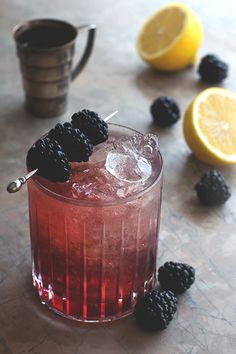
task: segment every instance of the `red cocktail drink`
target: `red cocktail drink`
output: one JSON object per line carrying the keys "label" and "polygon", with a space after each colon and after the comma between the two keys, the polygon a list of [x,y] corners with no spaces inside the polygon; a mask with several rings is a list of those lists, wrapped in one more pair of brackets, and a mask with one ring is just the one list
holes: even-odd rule
{"label": "red cocktail drink", "polygon": [[138,297],[154,286],[156,275],[156,264],[157,246],[161,201],[162,177],[162,159],[154,136],[145,136],[127,128],[111,124],[109,126],[110,136],[107,142],[97,145],[88,163],[72,163],[72,178],[66,183],[54,183],[35,175],[28,183],[31,240],[32,244],[33,282],[39,294],[42,303],[46,304],[56,312],[70,318],[87,322],[105,321],[119,318],[131,313]]}

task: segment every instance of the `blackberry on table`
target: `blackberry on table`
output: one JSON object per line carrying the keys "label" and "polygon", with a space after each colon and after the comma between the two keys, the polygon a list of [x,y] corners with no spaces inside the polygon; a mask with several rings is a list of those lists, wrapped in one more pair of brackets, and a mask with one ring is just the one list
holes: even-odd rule
{"label": "blackberry on table", "polygon": [[38,140],[29,150],[27,154],[27,164],[30,169],[34,169],[38,168],[37,174],[50,180],[54,182],[63,182],[67,181],[70,177],[71,173],[71,168],[68,160],[62,148],[57,141],[53,140],[52,141],[49,137],[45,137]]}
{"label": "blackberry on table", "polygon": [[83,110],[73,114],[72,117],[72,126],[81,130],[91,141],[93,145],[96,145],[105,141],[108,139],[108,127],[107,123],[102,120],[98,115],[98,114],[92,111],[85,109],[83,109]]}
{"label": "blackberry on table", "polygon": [[142,327],[147,330],[161,330],[165,329],[173,318],[174,314],[176,311],[177,299],[174,293],[170,291],[166,291],[158,292],[156,289],[146,293],[140,298],[135,307],[134,315],[138,323]]}
{"label": "blackberry on table", "polygon": [[228,72],[229,68],[228,64],[221,60],[218,56],[210,54],[205,56],[204,56],[201,61],[198,70],[198,72],[202,80],[211,84],[222,82],[228,75]]}
{"label": "blackberry on table", "polygon": [[60,123],[55,126],[55,128],[50,130],[49,134],[48,134],[50,138],[57,140],[64,150],[68,160],[72,162],[76,161],[77,162],[88,161],[93,151],[93,146],[90,141],[86,136],[86,135],[76,128],[73,128],[71,124],[67,123],[61,124]]}
{"label": "blackberry on table", "polygon": [[153,102],[150,108],[151,113],[154,121],[158,126],[162,127],[166,127],[171,125],[177,122],[180,118],[180,110],[178,105],[176,101],[175,101],[169,97],[164,96],[160,96]]}
{"label": "blackberry on table", "polygon": [[216,205],[224,204],[229,198],[231,196],[230,189],[221,173],[215,170],[211,170],[211,171],[206,172],[201,178],[199,182],[195,185],[195,189],[198,197],[202,204],[206,205],[207,206],[218,206]]}
{"label": "blackberry on table", "polygon": [[182,293],[188,289],[194,283],[195,279],[195,269],[191,266],[187,264],[175,262],[166,262],[165,264],[158,269],[158,279],[163,289],[170,290],[176,294],[178,294]]}

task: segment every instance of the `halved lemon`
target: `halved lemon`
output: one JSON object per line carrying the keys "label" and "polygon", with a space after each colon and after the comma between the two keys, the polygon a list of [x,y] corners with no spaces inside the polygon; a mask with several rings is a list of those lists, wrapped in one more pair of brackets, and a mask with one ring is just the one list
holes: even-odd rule
{"label": "halved lemon", "polygon": [[236,163],[236,94],[228,90],[221,88],[209,88],[200,93],[191,103],[185,114],[183,128],[186,141],[193,153],[201,160],[207,163],[215,165],[226,165]]}
{"label": "halved lemon", "polygon": [[140,32],[137,39],[137,50],[142,59],[157,69],[165,71],[173,71],[181,69],[195,62],[196,55],[202,41],[203,31],[201,23],[196,13],[182,3],[176,2],[177,3],[172,3],[162,8],[147,20]]}

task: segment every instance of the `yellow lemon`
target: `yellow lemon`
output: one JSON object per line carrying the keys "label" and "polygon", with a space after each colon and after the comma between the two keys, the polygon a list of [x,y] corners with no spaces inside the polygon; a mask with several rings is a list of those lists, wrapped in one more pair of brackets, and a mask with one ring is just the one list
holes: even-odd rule
{"label": "yellow lemon", "polygon": [[138,36],[137,43],[137,50],[142,59],[157,69],[165,71],[173,71],[181,69],[189,65],[194,63],[195,59],[203,37],[203,31],[201,23],[196,13],[184,4],[176,2],[178,3],[172,3],[162,8],[147,20],[147,21],[143,26]]}
{"label": "yellow lemon", "polygon": [[236,94],[228,90],[221,88],[209,88],[200,93],[191,103],[185,114],[183,128],[186,141],[193,153],[201,160],[207,163],[215,165],[226,165],[236,163]]}

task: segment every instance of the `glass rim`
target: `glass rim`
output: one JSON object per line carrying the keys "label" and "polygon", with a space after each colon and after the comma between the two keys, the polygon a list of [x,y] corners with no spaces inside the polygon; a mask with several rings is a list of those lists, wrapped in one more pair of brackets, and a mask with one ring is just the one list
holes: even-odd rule
{"label": "glass rim", "polygon": [[[160,168],[159,172],[156,177],[151,184],[146,187],[142,190],[134,193],[130,196],[122,198],[115,200],[106,201],[102,200],[86,200],[69,197],[64,196],[51,190],[35,179],[35,175],[31,177],[31,181],[44,192],[48,195],[55,199],[71,204],[75,204],[81,206],[88,206],[99,207],[114,206],[124,204],[140,198],[157,184],[160,180],[163,173],[163,159],[161,153],[159,149],[158,154],[160,158]],[[112,126],[126,129],[142,135],[146,135],[132,128],[130,128],[120,124],[108,123],[109,126]]]}

